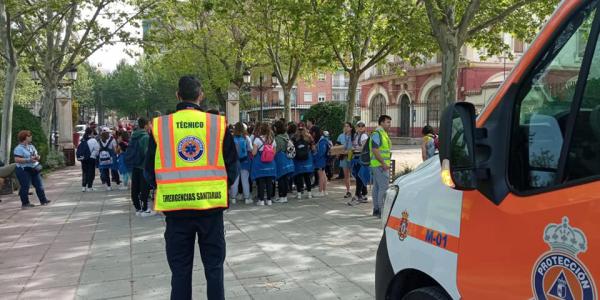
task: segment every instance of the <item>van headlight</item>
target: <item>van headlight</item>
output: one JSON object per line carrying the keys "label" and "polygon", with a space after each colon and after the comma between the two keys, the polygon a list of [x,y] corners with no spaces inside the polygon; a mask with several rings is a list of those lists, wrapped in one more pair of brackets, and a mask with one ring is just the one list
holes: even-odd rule
{"label": "van headlight", "polygon": [[390,185],[387,191],[385,196],[383,209],[381,217],[382,227],[384,229],[386,225],[393,206],[399,192],[399,187],[396,185]]}

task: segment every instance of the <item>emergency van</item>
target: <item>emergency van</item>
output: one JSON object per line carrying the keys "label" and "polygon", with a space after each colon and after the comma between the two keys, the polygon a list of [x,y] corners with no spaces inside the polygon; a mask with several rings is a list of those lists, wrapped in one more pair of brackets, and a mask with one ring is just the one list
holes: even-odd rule
{"label": "emergency van", "polygon": [[567,0],[562,2],[505,82],[483,110],[477,114],[472,104],[461,102],[450,105],[442,115],[439,136],[439,154],[421,164],[415,171],[394,181],[387,192],[382,217],[384,231],[376,256],[376,299],[573,299],[586,300],[599,299],[598,288],[600,277],[600,42],[600,1]]}

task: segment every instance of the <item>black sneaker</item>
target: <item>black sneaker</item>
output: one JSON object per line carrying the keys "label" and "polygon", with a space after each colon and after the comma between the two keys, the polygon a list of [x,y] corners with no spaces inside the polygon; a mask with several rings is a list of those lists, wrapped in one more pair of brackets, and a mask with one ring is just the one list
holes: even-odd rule
{"label": "black sneaker", "polygon": [[31,208],[36,206],[30,203],[27,204],[21,206],[23,207],[20,208],[25,209]]}
{"label": "black sneaker", "polygon": [[349,192],[347,192],[344,197],[345,198],[351,198],[352,196],[353,195]]}
{"label": "black sneaker", "polygon": [[42,206],[46,206],[52,201],[50,200],[46,200],[46,201],[41,203]]}
{"label": "black sneaker", "polygon": [[381,216],[381,212],[378,210],[374,210],[372,214],[374,216],[376,216],[380,218]]}
{"label": "black sneaker", "polygon": [[360,196],[362,197],[359,197],[358,201],[361,203],[368,203],[368,198],[364,196]]}

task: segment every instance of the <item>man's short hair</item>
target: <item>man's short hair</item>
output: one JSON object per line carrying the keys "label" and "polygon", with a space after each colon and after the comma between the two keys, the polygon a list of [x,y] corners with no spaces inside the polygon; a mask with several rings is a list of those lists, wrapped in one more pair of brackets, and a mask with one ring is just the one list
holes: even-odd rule
{"label": "man's short hair", "polygon": [[145,126],[146,126],[148,122],[145,118],[141,117],[138,120],[138,127],[141,129],[145,128]]}
{"label": "man's short hair", "polygon": [[380,125],[387,120],[390,120],[391,122],[392,118],[388,115],[381,115],[378,120],[378,124]]}
{"label": "man's short hair", "polygon": [[201,83],[196,77],[192,76],[184,76],[180,78],[178,85],[178,93],[181,99],[185,101],[194,101],[198,98],[202,91]]}

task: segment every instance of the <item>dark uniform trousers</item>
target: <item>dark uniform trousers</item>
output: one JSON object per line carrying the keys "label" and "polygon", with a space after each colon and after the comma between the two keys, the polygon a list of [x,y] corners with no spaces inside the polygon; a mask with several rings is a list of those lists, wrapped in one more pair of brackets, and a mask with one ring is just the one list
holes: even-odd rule
{"label": "dark uniform trousers", "polygon": [[226,249],[223,219],[223,211],[195,217],[177,217],[167,216],[165,234],[167,258],[172,273],[171,286],[171,300],[192,300],[192,278],[195,242],[197,235],[200,254],[204,267],[207,286],[207,296],[209,300],[224,300],[224,273],[223,264],[225,259]]}

